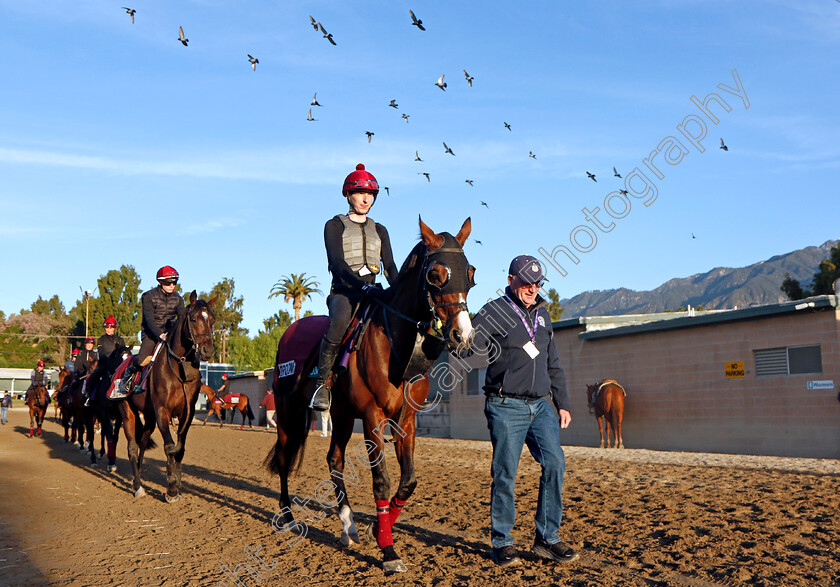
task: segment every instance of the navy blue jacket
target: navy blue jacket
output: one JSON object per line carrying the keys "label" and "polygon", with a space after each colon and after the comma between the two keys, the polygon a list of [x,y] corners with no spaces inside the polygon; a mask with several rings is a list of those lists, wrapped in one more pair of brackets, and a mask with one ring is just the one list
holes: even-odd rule
{"label": "navy blue jacket", "polygon": [[[560,364],[559,357],[553,341],[553,333],[549,312],[544,306],[545,300],[538,296],[535,303],[528,310],[508,286],[505,291],[507,295],[488,302],[471,321],[477,330],[476,341],[477,348],[483,348],[488,344],[492,345],[488,355],[490,362],[487,368],[484,390],[485,394],[500,393],[516,397],[537,398],[551,394],[556,409],[570,410],[564,370]],[[532,326],[536,317],[538,323],[534,343],[540,353],[534,358],[530,358],[523,347],[531,338],[520,316],[511,306],[508,299],[516,305]]]}

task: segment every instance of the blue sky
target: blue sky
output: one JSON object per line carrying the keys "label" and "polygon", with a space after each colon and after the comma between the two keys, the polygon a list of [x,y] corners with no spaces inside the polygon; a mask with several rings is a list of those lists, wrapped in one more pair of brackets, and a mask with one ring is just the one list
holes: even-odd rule
{"label": "blue sky", "polygon": [[[264,318],[287,305],[266,296],[280,276],[306,272],[328,289],[323,222],[347,208],[340,191],[344,177],[361,161],[385,187],[370,215],[388,227],[398,265],[416,242],[418,215],[435,230],[455,232],[469,215],[474,229],[466,252],[478,271],[469,306],[475,312],[503,283],[513,256],[570,245],[571,232],[587,225],[598,243],[565,265],[566,277],[550,266],[547,277],[562,297],[607,288],[651,289],[672,277],[688,276],[719,266],[739,266],[838,237],[840,145],[840,1],[804,1],[404,2],[400,1],[292,2],[186,0],[0,2],[0,185],[1,309],[8,315],[56,293],[69,308],[105,271],[132,264],[150,288],[157,268],[168,263],[180,271],[184,288],[203,290],[230,276],[245,299],[245,326],[255,333]],[[604,213],[604,198],[625,185],[611,173],[614,165],[624,177],[637,167],[654,181],[659,195],[649,206],[629,195],[630,211],[617,220]],[[707,122],[702,154],[675,129],[711,91],[723,97],[732,111],[712,108],[720,123]],[[668,136],[677,136],[689,151],[676,166],[656,161],[665,179],[656,179],[642,161]],[[717,87],[721,83],[733,88],[736,69],[750,105]],[[334,47],[309,25],[309,14],[322,23],[338,43]],[[582,209],[597,208],[606,233],[586,222]],[[326,299],[317,295],[304,307],[323,314]],[[315,91],[323,108],[313,107],[314,123],[305,120]],[[409,8],[424,22],[425,33],[410,25]],[[188,48],[177,42],[179,25],[190,40]],[[433,84],[442,73],[448,86],[444,93]],[[247,61],[248,52],[261,60],[254,72]],[[134,25],[121,6],[137,9]],[[578,242],[585,247],[589,232],[577,231]],[[462,69],[475,78],[468,87]],[[444,140],[456,156],[444,154]],[[718,149],[722,137],[730,151]]]}

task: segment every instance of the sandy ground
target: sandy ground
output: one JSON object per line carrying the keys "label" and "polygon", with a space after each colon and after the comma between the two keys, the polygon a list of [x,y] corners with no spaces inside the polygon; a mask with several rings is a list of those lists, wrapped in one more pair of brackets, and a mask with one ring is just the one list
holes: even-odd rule
{"label": "sandy ground", "polygon": [[[562,538],[581,552],[580,560],[566,566],[543,562],[530,555],[539,470],[528,455],[523,456],[517,488],[518,511],[517,542],[525,554],[522,566],[499,570],[488,557],[490,443],[420,438],[417,449],[419,486],[395,528],[395,544],[409,570],[405,574],[384,576],[375,543],[341,548],[338,519],[314,500],[317,484],[329,478],[324,458],[329,439],[311,434],[302,472],[291,480],[292,491],[302,500],[309,497],[312,514],[325,519],[309,523],[307,537],[294,546],[286,543],[290,536],[273,532],[270,521],[277,509],[279,482],[260,467],[275,437],[263,430],[199,425],[190,431],[184,463],[184,500],[168,506],[163,500],[165,465],[160,447],[147,454],[144,498],[131,497],[124,438],[118,450],[119,470],[114,474],[87,467],[88,457],[65,443],[58,424],[46,422],[43,438],[28,439],[28,414],[16,408],[0,431],[0,585],[234,585],[222,568],[243,570],[252,552],[262,561],[259,579],[240,574],[242,585],[560,585],[840,585],[840,461],[567,447]],[[372,519],[373,508],[369,470],[359,466],[360,484],[348,487],[360,527]],[[395,460],[388,461],[392,479],[398,476]]]}

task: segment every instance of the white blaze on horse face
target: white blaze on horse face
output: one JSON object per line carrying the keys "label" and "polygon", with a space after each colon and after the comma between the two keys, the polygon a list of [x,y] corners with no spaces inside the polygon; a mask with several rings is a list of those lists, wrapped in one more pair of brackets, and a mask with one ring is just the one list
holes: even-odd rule
{"label": "white blaze on horse face", "polygon": [[[454,328],[460,332],[461,340],[465,342],[468,348],[470,346],[474,335],[473,329],[468,311],[461,310],[456,316],[454,322]],[[465,298],[462,301],[466,302],[466,296],[462,296]]]}

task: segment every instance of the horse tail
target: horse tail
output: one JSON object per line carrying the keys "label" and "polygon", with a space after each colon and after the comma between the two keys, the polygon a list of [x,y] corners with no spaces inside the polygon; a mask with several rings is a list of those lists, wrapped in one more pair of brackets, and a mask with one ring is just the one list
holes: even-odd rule
{"label": "horse tail", "polygon": [[307,408],[305,399],[301,394],[287,394],[281,401],[280,409],[276,411],[277,427],[285,434],[279,435],[263,463],[264,468],[277,475],[284,476],[292,472],[297,472],[302,465],[306,442],[311,423],[311,417],[310,412]]}

